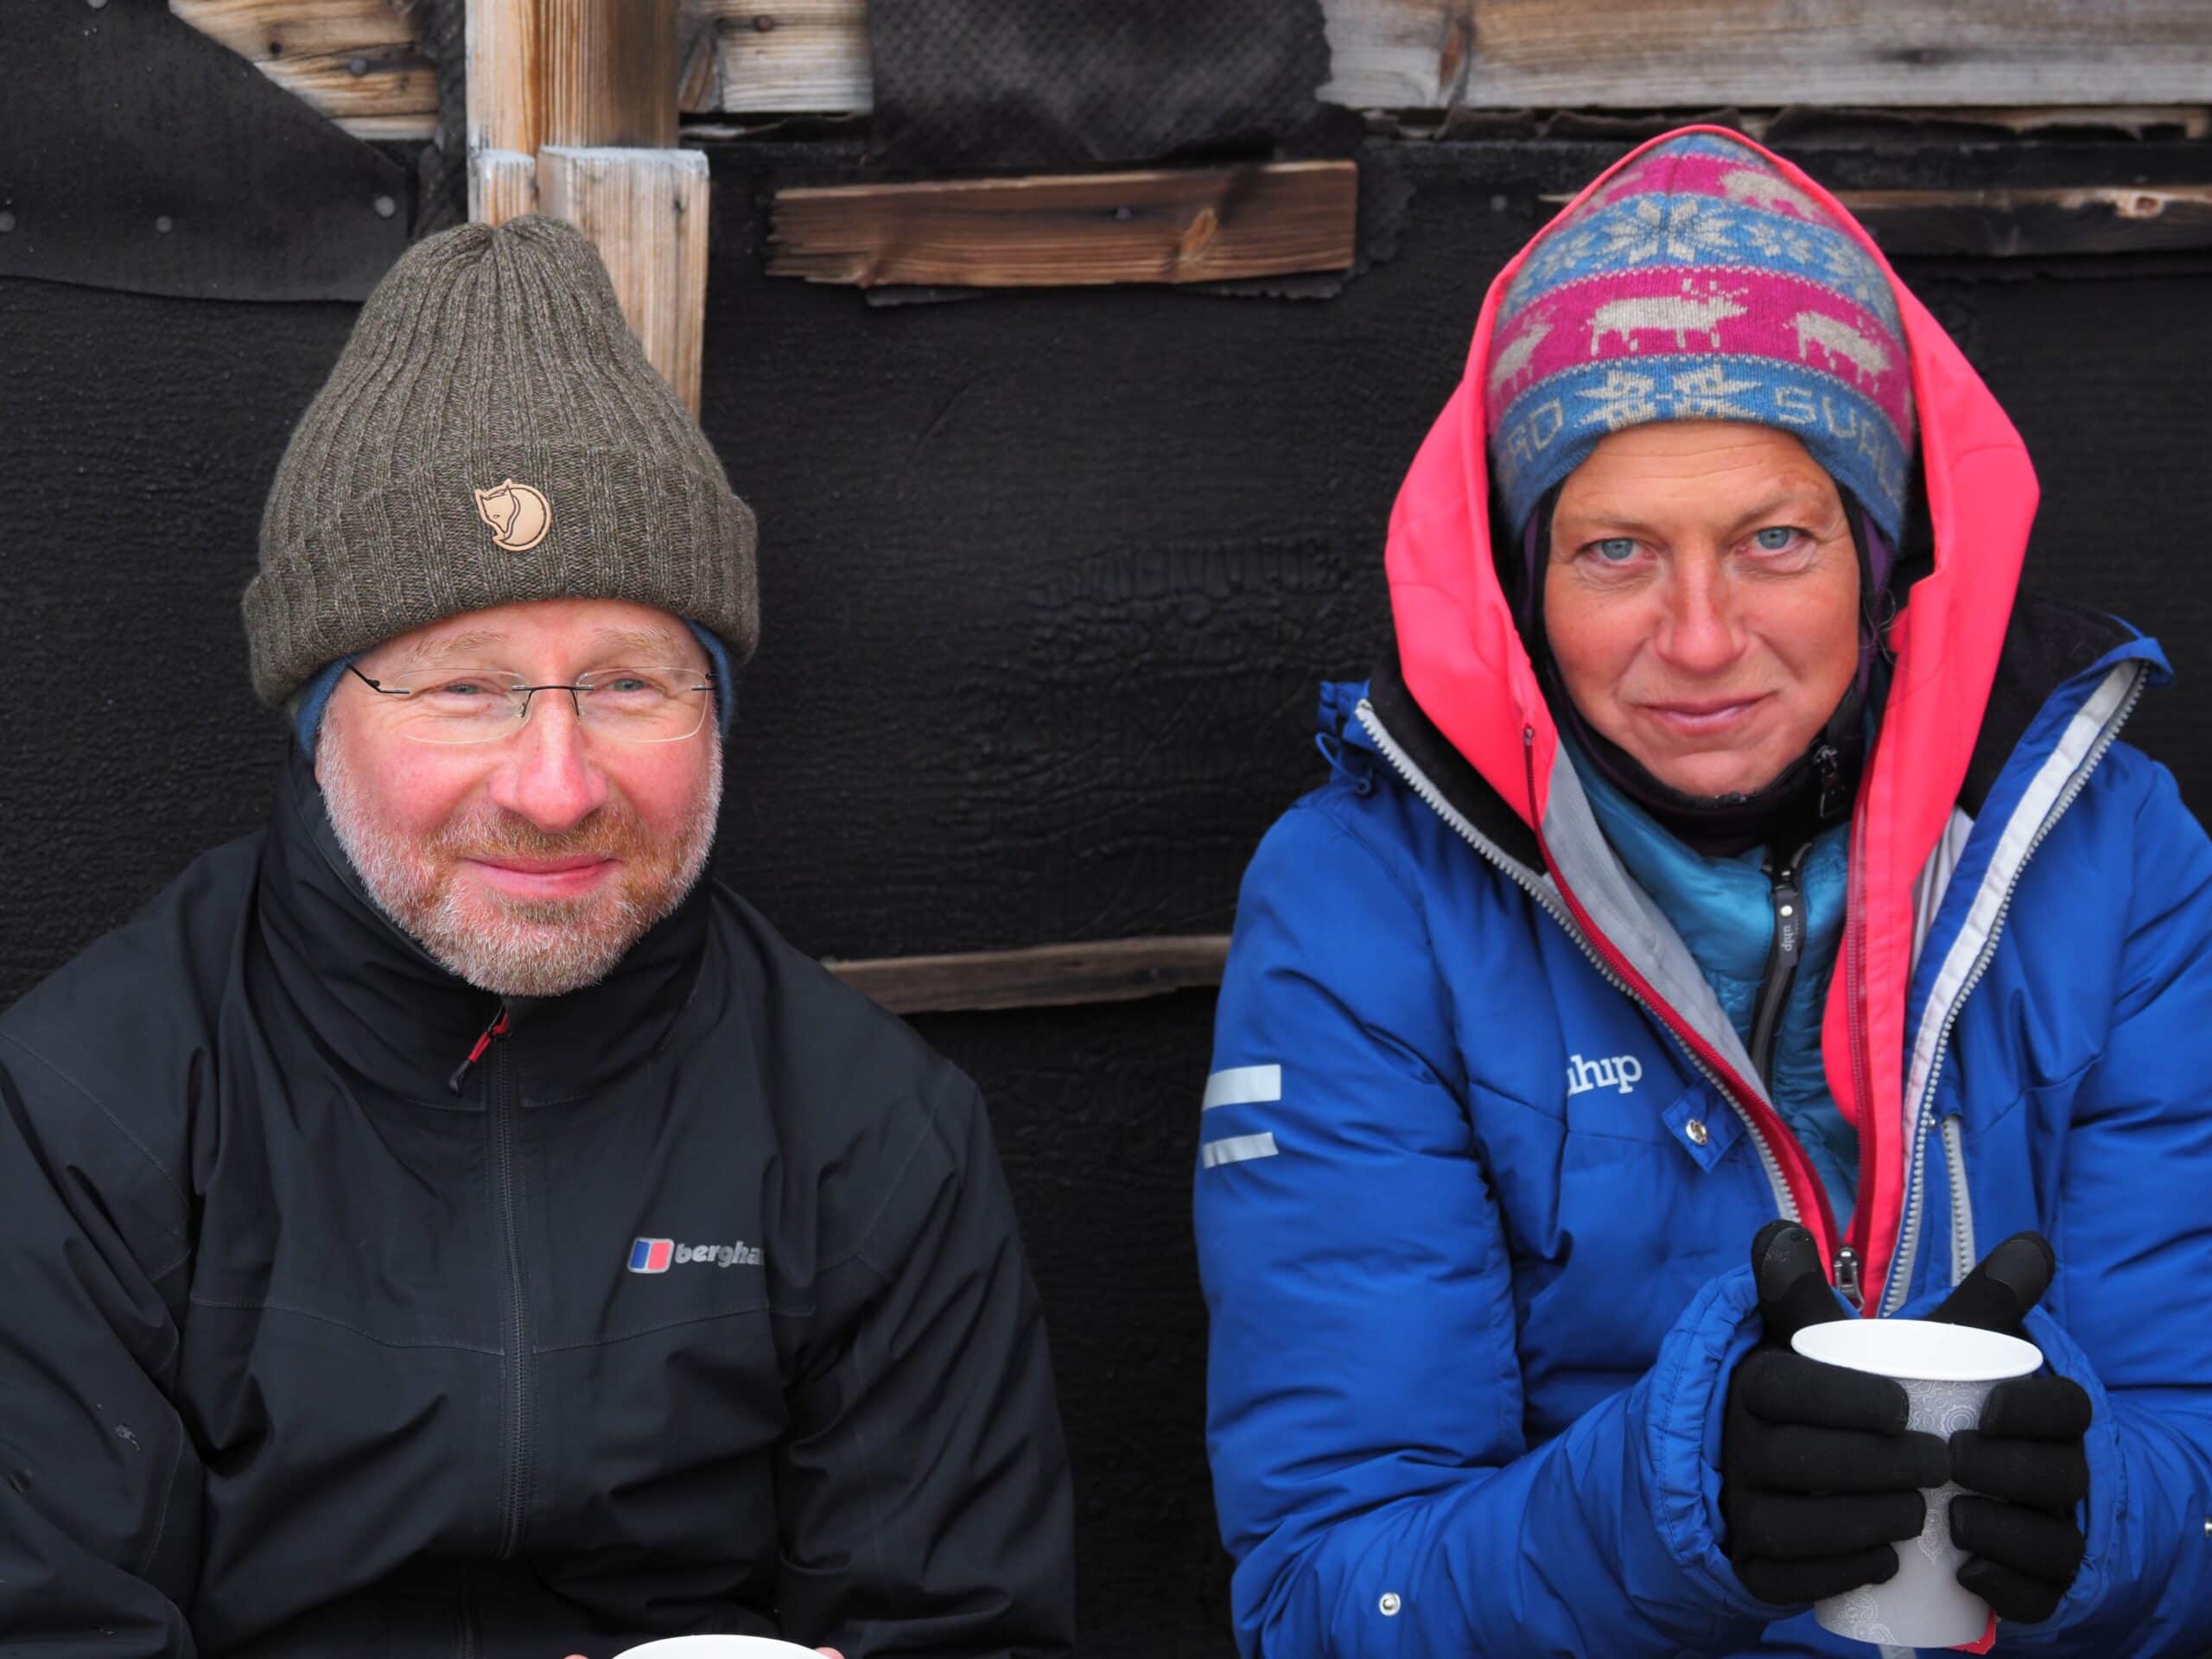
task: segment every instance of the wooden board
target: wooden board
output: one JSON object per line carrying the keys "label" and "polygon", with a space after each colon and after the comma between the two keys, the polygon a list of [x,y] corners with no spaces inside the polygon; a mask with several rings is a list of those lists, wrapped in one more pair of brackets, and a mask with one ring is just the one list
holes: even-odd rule
{"label": "wooden board", "polygon": [[[1324,99],[1357,108],[1772,108],[1785,105],[1920,107],[2177,104],[2200,108],[2212,99],[2212,0],[1892,0],[1878,8],[1810,0],[1321,0],[1335,64]],[[435,80],[415,44],[425,0],[169,0],[173,10],[251,59],[273,78],[357,131],[382,137],[429,130],[435,115]],[[672,64],[684,111],[749,114],[864,111],[872,101],[865,0],[679,0]]]}
{"label": "wooden board", "polygon": [[715,41],[717,80],[710,90],[696,82],[686,87],[685,111],[768,113],[859,111],[871,107],[872,82],[864,0],[687,0],[690,9],[708,21]]}
{"label": "wooden board", "polygon": [[[2128,184],[2031,189],[1933,190],[1843,190],[1834,194],[1891,256],[1957,255],[2003,257],[2076,254],[2153,252],[2212,247],[2212,185],[2177,184],[2147,186]],[[1548,194],[1539,200],[1555,208],[1572,200],[1571,195]]]}
{"label": "wooden board", "polygon": [[673,0],[467,0],[467,148],[531,154],[547,145],[666,149],[677,144],[678,65]]}
{"label": "wooden board", "polygon": [[825,963],[842,980],[899,1014],[1025,1008],[1128,1001],[1220,984],[1230,942],[1229,935],[1203,935],[1052,945],[991,952]]}
{"label": "wooden board", "polygon": [[2016,257],[2063,254],[2143,252],[2212,247],[2212,185],[2129,186],[2076,188],[1961,192],[1866,191],[1843,193],[1842,199],[1889,254]]}
{"label": "wooden board", "polygon": [[1705,109],[1726,106],[2203,103],[2212,93],[2212,8],[2202,0],[1887,0],[1877,6],[1812,0],[1323,0],[1334,65],[1324,98],[1356,107]]}
{"label": "wooden board", "polygon": [[363,137],[426,138],[435,128],[438,103],[435,71],[418,44],[428,8],[423,0],[168,0],[169,11],[254,63],[265,75]]}
{"label": "wooden board", "polygon": [[471,151],[468,157],[469,217],[473,220],[493,225],[539,210],[537,156],[510,150],[480,149]]}
{"label": "wooden board", "polygon": [[1349,268],[1354,257],[1357,188],[1357,164],[1339,161],[1061,176],[786,189],[777,193],[772,222],[769,274],[853,285],[1059,286],[1231,280]]}
{"label": "wooden board", "polygon": [[607,265],[626,317],[653,365],[696,416],[701,405],[703,324],[710,217],[707,158],[699,150],[547,147],[538,151],[537,172],[537,200],[541,210],[578,226],[596,246]]}

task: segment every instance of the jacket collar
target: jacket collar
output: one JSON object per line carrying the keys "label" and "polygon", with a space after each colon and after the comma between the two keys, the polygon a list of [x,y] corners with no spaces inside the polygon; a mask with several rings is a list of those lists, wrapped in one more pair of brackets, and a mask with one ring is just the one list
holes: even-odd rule
{"label": "jacket collar", "polygon": [[704,879],[674,912],[650,931],[600,983],[556,999],[502,1001],[460,980],[435,962],[375,905],[340,844],[308,758],[291,744],[277,792],[257,889],[257,926],[270,958],[270,988],[291,1004],[290,1015],[308,1024],[321,1050],[346,1069],[405,1099],[454,1107],[480,1107],[485,1098],[484,1066],[474,1067],[457,1093],[448,1084],[481,1033],[505,1011],[509,1027],[499,1042],[530,1103],[542,1104],[582,1096],[639,1065],[664,1042],[696,982],[703,957],[710,896]]}

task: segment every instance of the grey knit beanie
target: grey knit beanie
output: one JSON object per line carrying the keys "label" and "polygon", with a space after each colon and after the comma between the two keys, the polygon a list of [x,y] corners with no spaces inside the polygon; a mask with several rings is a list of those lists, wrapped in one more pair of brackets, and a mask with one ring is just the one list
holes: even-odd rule
{"label": "grey knit beanie", "polygon": [[259,569],[243,595],[255,691],[278,707],[322,665],[442,618],[507,603],[574,596],[633,600],[700,624],[724,639],[741,665],[757,644],[756,524],[698,425],[647,360],[625,321],[602,262],[585,236],[565,222],[532,214],[495,226],[464,224],[410,247],[372,292],[330,377],[296,426],[271,486],[260,531]]}

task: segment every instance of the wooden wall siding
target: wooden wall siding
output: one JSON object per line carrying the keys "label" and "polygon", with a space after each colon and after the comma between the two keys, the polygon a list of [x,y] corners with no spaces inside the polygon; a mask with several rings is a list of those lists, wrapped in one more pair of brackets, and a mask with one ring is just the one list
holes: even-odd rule
{"label": "wooden wall siding", "polygon": [[[1322,0],[1335,66],[1323,98],[1357,108],[1768,108],[1783,105],[1920,107],[2202,104],[2212,99],[2212,0],[1886,0],[1878,7],[1815,0]],[[434,79],[416,46],[423,0],[168,0],[173,11],[250,57],[273,78],[364,136],[428,135],[435,118]],[[677,68],[685,112],[760,114],[864,111],[871,103],[865,0],[678,0]]]}
{"label": "wooden wall siding", "polygon": [[1119,174],[785,189],[776,194],[768,274],[851,285],[1061,286],[1235,280],[1350,268],[1355,251],[1358,169],[1351,162],[1308,162],[1252,167],[1139,171]]}

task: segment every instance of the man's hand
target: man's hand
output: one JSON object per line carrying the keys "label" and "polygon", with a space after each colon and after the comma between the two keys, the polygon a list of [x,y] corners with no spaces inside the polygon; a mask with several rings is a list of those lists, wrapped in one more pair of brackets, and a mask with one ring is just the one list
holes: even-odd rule
{"label": "man's hand", "polygon": [[1724,1425],[1720,1497],[1730,1560],[1745,1587],[1761,1600],[1784,1606],[1817,1600],[1894,1577],[1899,1560],[1891,1543],[1918,1535],[1927,1522],[1923,1489],[1942,1486],[1949,1477],[1950,1458],[1942,1439],[1906,1430],[1910,1408],[1904,1389],[1892,1380],[1817,1362],[1793,1351],[1789,1339],[1807,1325],[1849,1317],[1831,1293],[1813,1236],[1797,1223],[1775,1222],[1762,1228],[1752,1246],[1752,1262],[1765,1338],[1739,1363],[1731,1381]]}
{"label": "man's hand", "polygon": [[[2089,1486],[2085,1438],[2092,1419],[2091,1399],[2078,1383],[2050,1373],[1999,1382],[1983,1405],[1979,1428],[1957,1433],[1951,1440],[1952,1478],[1970,1493],[1955,1497],[1949,1510],[1953,1540],[1969,1554],[1956,1573],[1960,1582],[2006,1619],[2031,1623],[2050,1618],[2077,1574],[2086,1546],[2073,1515]],[[2054,1252],[2040,1234],[2023,1231],[1999,1244],[1929,1317],[2024,1338],[2024,1318],[2047,1289],[2056,1269]]]}

